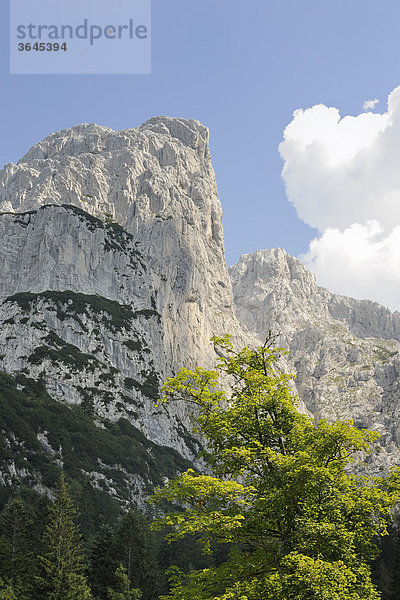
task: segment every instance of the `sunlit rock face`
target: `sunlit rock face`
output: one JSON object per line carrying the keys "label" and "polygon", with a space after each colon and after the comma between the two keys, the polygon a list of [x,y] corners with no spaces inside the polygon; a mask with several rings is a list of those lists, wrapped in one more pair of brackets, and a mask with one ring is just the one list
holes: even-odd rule
{"label": "sunlit rock face", "polygon": [[52,397],[66,404],[79,404],[90,410],[98,425],[125,417],[153,442],[175,448],[183,456],[193,459],[197,446],[188,433],[190,418],[185,407],[177,404],[166,409],[155,407],[160,383],[182,366],[212,365],[216,357],[210,339],[212,334],[232,333],[240,346],[250,339],[235,317],[231,284],[225,263],[221,210],[208,145],[208,129],[196,121],[161,117],[152,119],[139,128],[116,132],[96,125],[81,125],[53,134],[35,146],[16,165],[8,164],[0,174],[0,261],[2,276],[0,280],[0,318],[3,324],[0,335],[0,369],[12,374],[23,373],[27,376],[41,379]]}
{"label": "sunlit rock face", "polygon": [[[376,429],[383,435],[366,469],[375,472],[386,469],[399,459],[399,381],[400,317],[374,303],[337,296],[317,286],[314,278],[301,263],[278,248],[246,255],[228,272],[225,262],[221,210],[208,145],[208,130],[197,121],[157,116],[137,128],[120,131],[94,125],[80,125],[51,135],[36,145],[16,165],[8,164],[0,173],[0,371],[13,375],[16,393],[29,388],[27,380],[38,382],[53,401],[68,407],[81,407],[100,431],[110,432],[110,424],[128,422],[139,449],[143,450],[140,469],[101,455],[81,468],[94,487],[101,486],[110,494],[142,504],[155,482],[183,468],[180,458],[194,459],[200,443],[190,434],[191,414],[183,404],[156,407],[160,384],[182,366],[214,366],[216,355],[210,340],[212,334],[230,333],[237,348],[263,342],[270,331],[280,333],[279,343],[291,352],[282,367],[295,372],[301,408],[318,418],[354,418],[357,425]],[[24,463],[26,443],[11,430],[4,433],[5,447],[20,456],[20,466],[11,459],[0,465],[0,485],[11,485],[24,479],[40,491],[47,487],[36,461]],[[54,448],[54,432],[47,428],[33,432],[47,461],[59,466],[65,459],[62,449]]]}
{"label": "sunlit rock face", "polygon": [[280,334],[279,343],[291,352],[287,358],[289,367],[296,375],[296,386],[300,397],[309,411],[317,418],[338,419],[354,419],[356,425],[378,430],[382,436],[371,458],[374,470],[384,470],[399,459],[398,446],[400,442],[400,315],[368,300],[358,300],[334,294],[316,285],[315,278],[304,265],[281,249],[259,251],[242,256],[237,264],[230,269],[238,318],[247,328],[262,340],[270,330]]}
{"label": "sunlit rock face", "polygon": [[[96,125],[81,125],[53,134],[35,146],[16,165],[7,165],[0,176],[0,210],[14,212],[32,211],[47,205],[73,205],[102,220],[118,223],[133,236],[133,242],[140,251],[147,269],[146,281],[154,290],[156,306],[162,317],[165,350],[170,366],[202,360],[211,334],[233,327],[233,334],[240,332],[235,321],[230,283],[225,264],[221,210],[208,145],[208,129],[196,121],[158,117],[150,120],[139,128],[116,132]],[[87,247],[86,225],[82,224],[82,240],[63,222],[63,211],[51,214],[55,226],[37,225],[43,231],[33,234],[31,226],[27,232],[35,246],[31,263],[38,265],[37,259],[45,260],[48,267],[38,266],[30,281],[22,273],[15,290],[48,289],[68,289],[91,292],[124,301],[130,293],[125,281],[126,273],[118,275],[119,264],[105,268],[118,269],[104,278],[98,265],[102,246],[96,247],[97,236],[91,235],[91,246]],[[60,239],[68,231],[68,248],[63,247],[64,240]],[[7,227],[10,217],[2,217],[7,220],[3,227]]]}

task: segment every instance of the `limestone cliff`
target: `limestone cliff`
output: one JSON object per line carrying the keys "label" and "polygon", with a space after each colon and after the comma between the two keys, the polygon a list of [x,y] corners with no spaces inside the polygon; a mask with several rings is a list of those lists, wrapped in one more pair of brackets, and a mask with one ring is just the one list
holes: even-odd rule
{"label": "limestone cliff", "polygon": [[383,435],[373,457],[374,469],[386,470],[391,464],[400,460],[398,448],[400,440],[400,314],[391,312],[379,304],[366,300],[358,300],[334,294],[316,285],[315,277],[303,264],[280,249],[258,251],[244,256],[230,269],[238,317],[244,325],[261,339],[265,336],[269,329],[280,333],[280,345],[289,349],[288,366],[295,373],[298,393],[309,411],[317,418],[340,419],[352,418],[358,426],[376,429]]}
{"label": "limestone cliff", "polygon": [[[164,331],[163,348],[170,368],[187,362],[188,356],[195,362],[203,359],[210,335],[225,330],[228,322],[233,333],[239,333],[240,328],[235,321],[231,288],[225,264],[221,210],[208,147],[208,130],[197,121],[160,117],[151,119],[139,128],[116,132],[96,125],[81,125],[51,135],[35,146],[16,165],[8,164],[0,175],[0,210],[20,213],[34,210],[47,205],[73,205],[107,222],[116,222],[132,235],[133,242],[140,251],[147,269],[146,280],[155,293],[155,308],[160,312]],[[82,280],[86,291],[125,302],[131,291],[117,271],[104,278],[99,263],[99,250],[90,246],[90,259],[87,255],[87,233],[70,232],[67,248],[60,236],[66,235],[61,211],[54,228],[43,223],[38,239],[28,230],[35,248],[26,251],[35,255],[27,267],[22,260],[21,271],[11,278],[15,283],[14,292],[48,289],[82,291]],[[0,286],[0,295],[10,294],[10,282],[3,291]],[[8,226],[9,217],[5,216],[4,228]],[[25,241],[15,241],[15,248]],[[92,244],[96,244],[96,236],[92,236]]]}
{"label": "limestone cliff", "polygon": [[94,125],[80,125],[52,135],[33,147],[16,165],[8,164],[0,174],[0,260],[2,275],[0,282],[0,370],[42,382],[51,398],[68,405],[80,405],[101,426],[125,418],[154,444],[168,446],[191,460],[199,446],[189,433],[190,419],[185,407],[155,408],[159,384],[180,367],[210,364],[216,359],[209,339],[213,333],[232,332],[240,345],[247,338],[235,315],[231,285],[225,262],[220,205],[208,147],[208,130],[197,121],[161,117],[152,119],[138,128],[118,132]]}

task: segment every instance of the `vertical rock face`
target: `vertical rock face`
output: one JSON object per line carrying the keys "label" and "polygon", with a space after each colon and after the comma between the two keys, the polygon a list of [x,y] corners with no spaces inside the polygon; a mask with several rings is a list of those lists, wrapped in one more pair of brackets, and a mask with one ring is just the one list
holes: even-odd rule
{"label": "vertical rock face", "polygon": [[338,419],[353,418],[358,426],[377,429],[383,435],[374,458],[374,468],[385,468],[399,459],[398,445],[400,441],[400,316],[371,301],[358,300],[333,294],[316,285],[315,278],[300,262],[280,249],[259,251],[242,257],[230,270],[238,316],[245,327],[262,339],[269,329],[280,332],[280,344],[289,349],[289,366],[296,375],[296,384],[300,397],[310,412],[318,418]]}
{"label": "vertical rock face", "polygon": [[81,125],[53,134],[35,146],[16,165],[8,164],[0,174],[0,262],[2,273],[0,280],[0,370],[42,381],[51,397],[65,404],[83,406],[101,426],[124,417],[154,443],[175,448],[181,455],[192,458],[197,444],[187,432],[188,416],[180,406],[162,410],[155,407],[159,384],[180,367],[212,364],[215,357],[209,339],[212,334],[232,333],[243,344],[246,336],[235,315],[231,285],[225,263],[220,204],[208,147],[208,130],[197,121],[161,117],[152,119],[139,128],[116,132],[96,125]]}
{"label": "vertical rock face", "polygon": [[[162,316],[166,357],[170,367],[185,363],[190,356],[194,362],[202,360],[211,332],[218,332],[235,319],[230,284],[225,265],[220,205],[208,147],[208,130],[197,121],[161,117],[152,119],[137,129],[116,132],[96,125],[81,125],[53,134],[35,146],[16,165],[7,165],[0,176],[0,210],[20,213],[34,210],[47,205],[73,205],[101,219],[118,223],[130,233],[148,269],[147,281],[154,290],[156,307]],[[69,270],[70,278],[85,279],[92,266],[86,259],[86,242],[82,241],[80,262],[70,261],[53,247],[47,269],[42,264],[31,278],[19,274],[15,291],[38,289],[66,289],[65,270]],[[41,248],[43,260],[47,260],[47,244],[59,249],[63,240],[54,240],[54,230],[43,225],[42,237],[32,242]],[[93,292],[116,299],[121,297],[114,284],[110,296],[110,280],[100,277],[95,285],[91,274]],[[69,286],[74,291],[82,291],[81,284]],[[71,241],[71,252],[76,254],[76,240]],[[9,287],[0,291],[2,295],[9,293]],[[57,238],[66,230],[58,228]]]}

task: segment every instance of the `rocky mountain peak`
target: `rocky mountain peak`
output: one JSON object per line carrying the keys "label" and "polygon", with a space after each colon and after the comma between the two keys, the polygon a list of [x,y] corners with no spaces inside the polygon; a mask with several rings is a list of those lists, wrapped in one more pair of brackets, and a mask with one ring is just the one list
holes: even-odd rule
{"label": "rocky mountain peak", "polygon": [[208,156],[209,130],[200,121],[192,119],[188,120],[180,118],[174,118],[166,116],[160,116],[149,119],[139,127],[140,131],[151,131],[158,134],[170,136],[172,138],[180,141],[183,145],[198,151],[199,154]]}
{"label": "rocky mountain peak", "polygon": [[[73,204],[100,218],[109,215],[122,225],[128,227],[138,205],[147,203],[149,212],[159,216],[170,208],[174,211],[177,201],[186,211],[186,205],[190,199],[206,220],[220,212],[215,180],[208,145],[208,129],[196,120],[175,119],[170,117],[155,117],[137,128],[118,131],[93,124],[81,124],[50,135],[32,147],[16,165],[10,163],[0,173],[0,210],[14,212],[31,210],[46,204]],[[220,242],[223,231],[219,228]]]}
{"label": "rocky mountain peak", "polygon": [[[388,309],[377,303],[369,300],[359,300],[332,293],[325,288],[318,286],[314,275],[297,259],[288,255],[282,248],[257,251],[241,256],[237,264],[229,268],[233,285],[236,305],[242,321],[255,333],[270,322],[278,325],[284,332],[288,332],[291,327],[298,328],[300,323],[329,321],[333,319],[348,327],[351,332],[360,337],[368,337],[372,336],[400,340],[400,316],[398,312],[393,313]],[[266,307],[263,311],[259,312],[260,302]],[[283,319],[281,324],[279,318]]]}
{"label": "rocky mountain peak", "polygon": [[385,470],[391,464],[400,460],[398,447],[400,426],[399,400],[400,396],[400,330],[399,313],[392,313],[384,307],[368,300],[359,300],[334,294],[316,284],[315,278],[302,263],[281,249],[256,251],[241,257],[237,265],[230,268],[235,304],[239,319],[258,339],[264,339],[269,329],[280,334],[279,343],[290,351],[287,360],[287,368],[296,374],[296,388],[307,410],[318,419],[324,417],[332,420],[348,418],[354,419],[357,425],[378,430],[382,436],[369,469]]}
{"label": "rocky mountain peak", "polygon": [[[212,331],[221,331],[225,319],[235,321],[231,286],[225,263],[221,208],[208,146],[208,129],[197,121],[157,116],[137,128],[118,131],[92,124],[83,124],[52,134],[33,147],[17,165],[9,165],[0,172],[0,210],[11,213],[35,212],[41,207],[59,205],[76,207],[106,224],[120,224],[132,238],[146,264],[149,282],[154,290],[154,303],[169,331],[174,331],[177,318],[182,324],[172,336],[166,336],[169,352],[181,363],[186,353],[195,359],[202,357]],[[35,280],[18,272],[26,267],[21,263],[14,281],[15,292],[47,289],[81,291],[82,276],[93,283],[92,289],[85,286],[86,293],[99,293],[116,300],[126,301],[126,279],[117,287],[105,276],[94,285],[88,253],[82,250],[82,261],[69,261],[60,250],[62,246],[77,249],[87,236],[83,225],[78,236],[81,240],[67,241],[72,214],[66,215],[64,227],[50,231],[51,226],[43,221],[46,215],[39,213],[35,227],[25,227],[22,236],[16,235],[14,248],[16,253],[22,247],[37,255],[36,245],[46,239],[46,250],[39,255],[52,266],[50,274],[44,263],[33,271],[42,273]],[[47,236],[38,241],[37,234],[30,236],[41,229]],[[196,351],[188,350],[187,339],[194,344]],[[61,212],[57,216],[51,223],[62,223]],[[189,335],[187,328],[190,323],[196,327]],[[47,252],[51,253],[51,261],[46,260]],[[0,289],[0,295],[10,292]],[[53,248],[55,239],[58,246]]]}
{"label": "rocky mountain peak", "polygon": [[309,295],[316,292],[316,283],[315,276],[309,272],[305,265],[295,258],[291,256],[282,248],[260,250],[249,254],[242,255],[236,265],[230,268],[230,273],[233,280],[236,281],[240,278],[244,277],[263,293],[267,293],[273,289],[277,280],[280,280],[284,286],[289,286],[300,295]]}

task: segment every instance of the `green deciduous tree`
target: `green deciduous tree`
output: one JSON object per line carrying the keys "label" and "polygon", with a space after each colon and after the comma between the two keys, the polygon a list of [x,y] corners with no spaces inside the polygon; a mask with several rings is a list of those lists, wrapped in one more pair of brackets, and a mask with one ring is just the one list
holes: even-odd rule
{"label": "green deciduous tree", "polygon": [[[374,536],[386,533],[386,527],[391,518],[391,508],[398,502],[399,474],[394,471],[388,479],[360,477],[346,469],[354,453],[368,451],[379,436],[373,432],[355,429],[350,421],[331,423],[322,420],[317,423],[297,410],[297,400],[292,392],[290,382],[293,377],[282,372],[279,367],[282,348],[273,349],[269,342],[257,349],[234,352],[229,336],[213,339],[221,358],[215,371],[183,369],[165,383],[163,401],[192,402],[196,408],[197,431],[206,438],[208,473],[203,475],[190,470],[156,492],[155,500],[167,500],[186,508],[161,518],[157,527],[171,526],[170,540],[180,539],[189,534],[198,534],[206,552],[212,541],[233,545],[229,558],[219,566],[192,572],[187,577],[175,571],[172,591],[165,598],[177,600],[347,600],[378,600],[379,595],[372,583],[368,562],[375,554]],[[226,393],[217,385],[221,374],[231,380],[230,394]]]}
{"label": "green deciduous tree", "polygon": [[84,560],[80,535],[75,524],[76,514],[72,501],[69,495],[63,473],[58,483],[55,500],[50,508],[49,519],[44,538],[45,554],[40,558],[41,568],[41,576],[37,578],[38,586],[41,591],[41,598],[48,600],[88,600],[92,599],[84,574]]}

